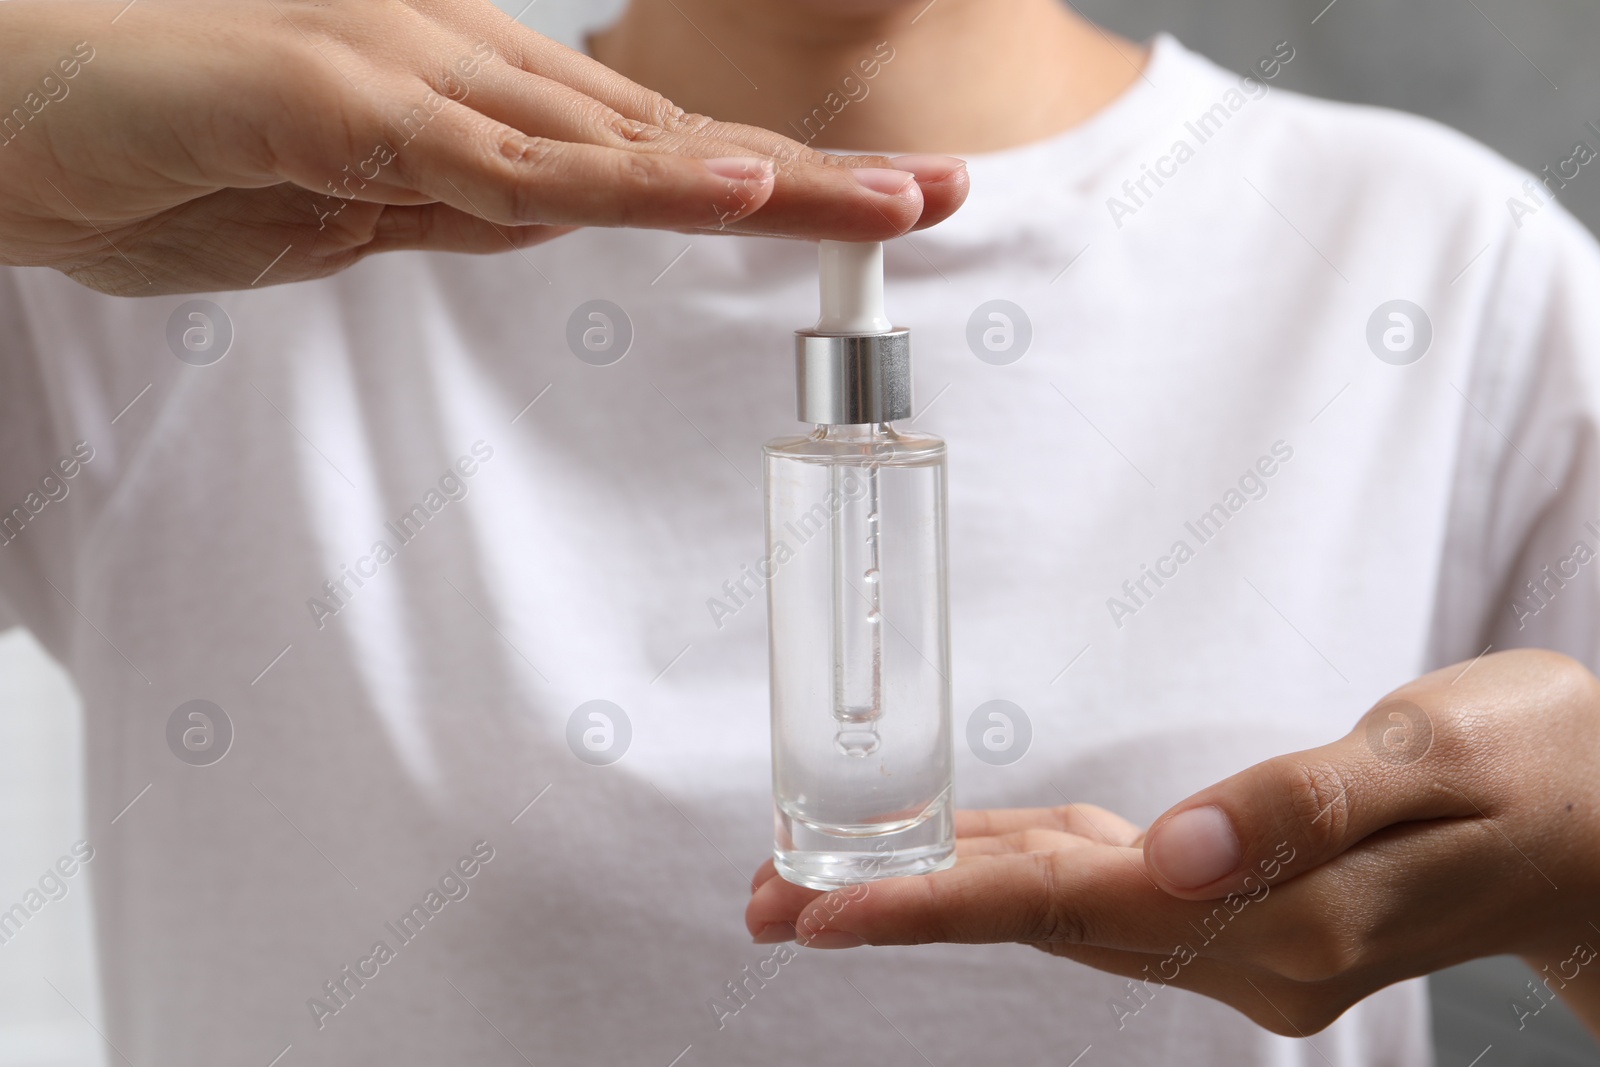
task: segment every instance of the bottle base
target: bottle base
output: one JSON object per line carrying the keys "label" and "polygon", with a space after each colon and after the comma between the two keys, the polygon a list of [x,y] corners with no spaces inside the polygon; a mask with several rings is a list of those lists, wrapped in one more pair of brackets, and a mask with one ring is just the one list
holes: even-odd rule
{"label": "bottle base", "polygon": [[898,823],[888,832],[840,834],[778,810],[776,814],[776,845],[773,856],[777,872],[789,882],[817,889],[830,890],[886,878],[925,874],[951,867],[956,862],[953,797],[947,789],[913,824]]}

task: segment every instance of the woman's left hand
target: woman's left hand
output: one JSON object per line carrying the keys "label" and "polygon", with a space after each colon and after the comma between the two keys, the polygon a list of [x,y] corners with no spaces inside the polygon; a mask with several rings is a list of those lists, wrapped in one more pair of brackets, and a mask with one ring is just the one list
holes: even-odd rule
{"label": "woman's left hand", "polygon": [[[825,894],[780,880],[769,862],[757,877],[745,921],[758,941],[794,940],[815,947],[1016,941],[1156,987],[1165,983],[1221,999],[1272,1032],[1300,1037],[1324,1028],[1357,1001],[1392,983],[1486,955],[1518,953],[1600,1033],[1600,681],[1571,659],[1542,651],[1511,651],[1429,674],[1382,699],[1345,738],[1324,747],[1268,760],[1187,799],[1156,820],[1147,833],[1107,811],[1087,806],[960,813],[958,865],[933,875],[883,880]],[[1144,1001],[1131,992],[1124,1010],[1135,1013]]]}

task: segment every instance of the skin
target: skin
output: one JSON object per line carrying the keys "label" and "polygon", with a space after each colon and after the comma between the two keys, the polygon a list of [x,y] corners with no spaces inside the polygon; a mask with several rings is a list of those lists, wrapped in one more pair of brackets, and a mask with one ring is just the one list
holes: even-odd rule
{"label": "skin", "polygon": [[691,110],[708,110],[731,120],[774,129],[804,140],[811,134],[801,121],[851,74],[860,82],[858,64],[884,42],[894,51],[877,76],[863,83],[868,95],[842,109],[814,138],[817,146],[843,150],[965,154],[994,151],[1051,137],[1093,116],[1139,78],[1146,58],[1144,47],[1116,37],[1073,15],[1059,0],[936,0],[755,0],[634,0],[619,21],[591,39],[591,52],[609,66],[659,90]]}
{"label": "skin", "polygon": [[0,5],[0,108],[0,264],[54,267],[105,293],[139,295],[279,283],[331,274],[375,252],[400,249],[494,252],[541,242],[579,225],[604,225],[864,240],[882,240],[943,219],[961,204],[968,184],[959,159],[835,158],[769,132],[688,113],[661,96],[517,24],[483,0],[109,0],[12,0]]}
{"label": "skin", "polygon": [[[791,940],[819,948],[939,942],[1017,942],[1145,983],[1157,998],[1161,981],[1219,999],[1275,1033],[1301,1037],[1328,1026],[1354,1003],[1389,984],[1486,955],[1520,954],[1539,975],[1541,1000],[1558,995],[1600,1036],[1600,726],[1600,682],[1577,662],[1551,652],[1518,649],[1428,674],[1390,693],[1338,742],[1260,763],[1179,803],[1144,831],[1113,813],[1089,805],[960,813],[957,866],[933,875],[885,880],[826,894],[786,883],[767,862],[756,878],[745,920],[756,942]],[[1196,834],[1182,832],[1178,817],[1205,808],[1220,812],[1237,846],[1216,877],[1196,885],[1171,873],[1197,867]],[[1530,993],[1522,1010],[1540,1006]]]}

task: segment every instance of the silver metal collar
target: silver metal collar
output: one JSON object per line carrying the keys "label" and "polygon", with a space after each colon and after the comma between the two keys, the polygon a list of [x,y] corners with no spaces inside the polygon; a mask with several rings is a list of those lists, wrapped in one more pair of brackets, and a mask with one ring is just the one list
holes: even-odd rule
{"label": "silver metal collar", "polygon": [[798,417],[802,422],[823,425],[883,423],[912,417],[909,329],[896,329],[889,333],[873,335],[827,335],[808,330],[796,331]]}

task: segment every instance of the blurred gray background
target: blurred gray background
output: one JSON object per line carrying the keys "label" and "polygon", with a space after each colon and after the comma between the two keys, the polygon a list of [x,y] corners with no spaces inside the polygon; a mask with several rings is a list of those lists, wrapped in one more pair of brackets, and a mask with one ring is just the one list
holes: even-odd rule
{"label": "blurred gray background", "polygon": [[[1569,157],[1580,139],[1600,151],[1600,137],[1584,126],[1591,119],[1600,127],[1600,0],[1333,0],[1073,0],[1085,16],[1138,40],[1164,29],[1221,64],[1242,70],[1280,41],[1289,40],[1298,54],[1277,85],[1321,96],[1403,109],[1435,118],[1489,144],[1530,171]],[[0,886],[26,885],[55,858],[55,847],[81,823],[78,709],[69,682],[28,636],[16,631],[0,638],[0,840]],[[0,1067],[87,1067],[105,1062],[105,1050],[88,1021],[98,1016],[87,891],[76,891],[52,910],[50,924],[35,924],[0,956]],[[1519,1031],[1511,1003],[1526,999],[1530,973],[1515,960],[1495,958],[1435,975],[1435,1029],[1440,1067],[1562,1067],[1600,1064],[1600,1048],[1558,1003],[1544,1009]],[[586,29],[603,24],[621,7],[619,0],[496,0],[535,29],[573,45]],[[1590,166],[1563,191],[1560,200],[1595,232],[1600,232],[1600,166]]]}
{"label": "blurred gray background", "polygon": [[[1072,0],[1080,12],[1100,24],[1139,40],[1163,29],[1223,65],[1242,71],[1279,41],[1288,40],[1298,52],[1277,85],[1320,96],[1401,109],[1435,118],[1488,144],[1530,171],[1568,158],[1579,139],[1600,152],[1600,137],[1584,125],[1592,120],[1600,127],[1600,67],[1594,52],[1600,45],[1600,3],[1588,0],[1337,0],[1329,7],[1327,0]],[[1600,167],[1586,167],[1559,197],[1593,232],[1600,232]]]}

